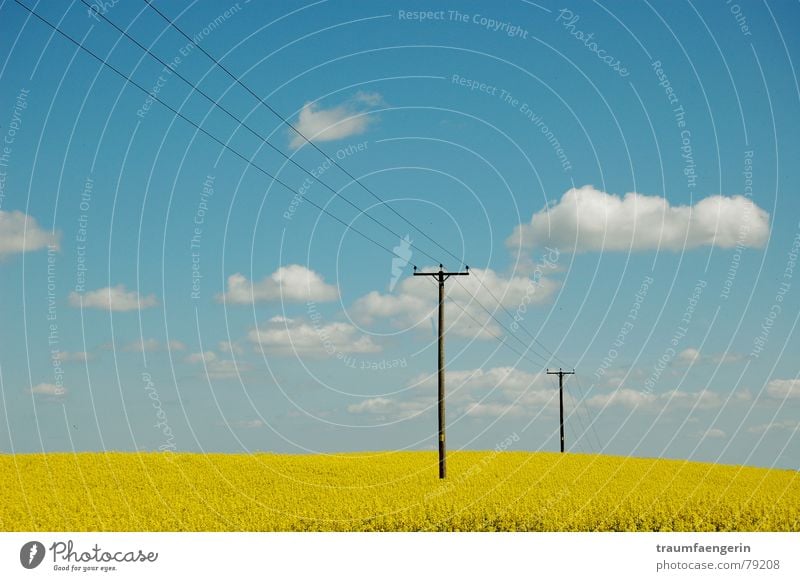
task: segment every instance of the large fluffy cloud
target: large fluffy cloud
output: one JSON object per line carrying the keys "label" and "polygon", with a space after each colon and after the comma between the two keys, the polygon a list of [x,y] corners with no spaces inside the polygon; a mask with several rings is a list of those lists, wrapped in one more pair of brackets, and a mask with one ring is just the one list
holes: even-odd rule
{"label": "large fluffy cloud", "polygon": [[291,302],[299,302],[314,301],[321,302],[334,300],[339,297],[337,287],[326,283],[321,275],[301,265],[294,264],[281,267],[268,276],[257,282],[250,281],[243,275],[239,273],[228,276],[226,293],[217,296],[218,300],[233,304],[249,304],[253,302],[281,300]]}
{"label": "large fluffy cloud", "polygon": [[342,353],[370,353],[380,351],[380,347],[374,343],[370,337],[359,333],[355,327],[347,323],[339,322],[323,323],[319,320],[313,321],[299,320],[277,316],[249,332],[247,338],[266,352],[279,355],[318,356],[327,355],[332,356]]}
{"label": "large fluffy cloud", "polygon": [[43,229],[34,218],[20,211],[0,211],[0,260],[13,254],[39,250],[51,245],[58,246],[58,237],[51,232]]}
{"label": "large fluffy cloud", "polygon": [[[548,302],[559,287],[558,283],[544,275],[531,278],[518,276],[506,278],[489,269],[471,269],[470,276],[454,278],[447,284],[447,298],[454,303],[448,310],[447,321],[448,331],[464,337],[490,338],[502,334],[502,330],[483,307],[493,312],[497,309],[496,317],[502,320],[509,319],[497,305],[496,297],[508,311],[524,320],[529,306]],[[352,307],[352,315],[361,323],[369,325],[381,320],[388,320],[394,328],[406,328],[415,326],[437,317],[437,291],[428,278],[409,276],[401,281],[393,293],[385,294],[373,291],[358,299]]]}
{"label": "large fluffy cloud", "polygon": [[81,300],[84,308],[92,308],[102,310],[122,312],[148,308],[159,305],[154,294],[143,296],[135,291],[128,291],[123,284],[112,287],[103,288],[81,294],[72,291],[69,296],[70,305],[77,308],[81,306]]}
{"label": "large fluffy cloud", "polygon": [[706,246],[715,246],[723,248],[744,247],[763,247],[769,235],[769,214],[744,196],[709,196],[692,205],[673,206],[664,197],[630,193],[622,197],[597,190],[591,186],[569,189],[557,203],[534,214],[530,223],[518,226],[506,242],[511,249],[552,246],[564,251],[584,252],[598,250],[615,251],[665,249],[678,250]]}
{"label": "large fluffy cloud", "polygon": [[[294,125],[305,137],[314,142],[320,142],[337,140],[363,133],[371,123],[372,118],[366,114],[367,108],[382,104],[382,97],[377,93],[369,93],[359,92],[355,96],[339,106],[327,109],[322,108],[312,103],[306,103],[300,112],[298,122]],[[304,145],[305,139],[289,128],[290,147],[296,149]]]}

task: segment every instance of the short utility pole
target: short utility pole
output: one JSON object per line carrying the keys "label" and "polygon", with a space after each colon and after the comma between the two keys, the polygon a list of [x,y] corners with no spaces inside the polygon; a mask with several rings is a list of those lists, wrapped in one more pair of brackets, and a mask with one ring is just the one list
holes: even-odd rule
{"label": "short utility pole", "polygon": [[560,367],[558,371],[552,371],[547,370],[547,374],[555,375],[559,375],[559,390],[560,412],[560,448],[562,454],[565,450],[564,419],[563,387],[563,379],[564,375],[570,375],[575,373],[575,371],[563,371]]}
{"label": "short utility pole", "polygon": [[465,272],[445,272],[441,263],[438,272],[432,272],[428,273],[416,272],[416,265],[414,269],[414,276],[431,276],[436,278],[439,287],[438,334],[438,416],[439,456],[439,479],[446,479],[446,453],[445,430],[445,359],[444,336],[444,315],[445,281],[451,276],[465,276],[470,274],[468,265]]}

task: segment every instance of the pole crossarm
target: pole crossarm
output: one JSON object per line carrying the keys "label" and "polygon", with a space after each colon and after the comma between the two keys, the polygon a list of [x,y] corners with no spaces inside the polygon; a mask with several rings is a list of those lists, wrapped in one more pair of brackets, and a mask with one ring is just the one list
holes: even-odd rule
{"label": "pole crossarm", "polygon": [[429,276],[436,277],[441,282],[445,281],[451,276],[464,276],[469,275],[469,266],[466,266],[466,272],[445,272],[443,269],[443,265],[439,264],[439,271],[429,272],[417,272],[417,268],[415,266],[413,274],[415,276]]}
{"label": "pole crossarm", "polygon": [[445,405],[445,360],[444,337],[444,315],[445,281],[451,276],[465,276],[470,274],[468,265],[465,272],[445,272],[441,263],[437,272],[418,272],[415,265],[413,276],[434,276],[438,282],[439,315],[438,320],[438,432],[439,464],[439,479],[446,479]]}

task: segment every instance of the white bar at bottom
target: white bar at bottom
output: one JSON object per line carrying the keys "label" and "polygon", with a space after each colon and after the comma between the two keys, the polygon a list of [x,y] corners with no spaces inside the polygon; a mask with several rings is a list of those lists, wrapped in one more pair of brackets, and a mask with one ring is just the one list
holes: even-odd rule
{"label": "white bar at bottom", "polygon": [[[612,579],[616,580],[669,579],[800,579],[800,533],[789,533],[0,533],[0,579],[97,579],[122,580],[191,578],[232,580],[254,576],[259,579],[393,580],[424,579]],[[46,549],[39,565],[28,570],[21,561],[35,559],[30,554],[30,542],[37,541]],[[680,552],[667,551],[664,547],[681,548]],[[125,562],[133,557],[145,561]]]}

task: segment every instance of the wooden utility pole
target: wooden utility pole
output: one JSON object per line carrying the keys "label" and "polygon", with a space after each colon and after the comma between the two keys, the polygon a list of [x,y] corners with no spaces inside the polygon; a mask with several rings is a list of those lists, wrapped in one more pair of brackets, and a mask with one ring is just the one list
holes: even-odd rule
{"label": "wooden utility pole", "polygon": [[575,371],[563,371],[560,367],[558,371],[552,371],[547,370],[547,374],[559,375],[559,390],[560,412],[560,450],[562,454],[565,450],[564,421],[563,385],[563,379],[564,375],[570,375],[575,373]]}
{"label": "wooden utility pole", "polygon": [[465,272],[445,272],[441,263],[438,272],[424,273],[416,271],[416,265],[414,269],[414,276],[432,276],[436,278],[439,287],[438,318],[438,421],[439,475],[440,480],[446,478],[446,453],[445,430],[445,360],[444,337],[444,315],[445,281],[451,276],[465,276],[470,274],[468,265]]}

